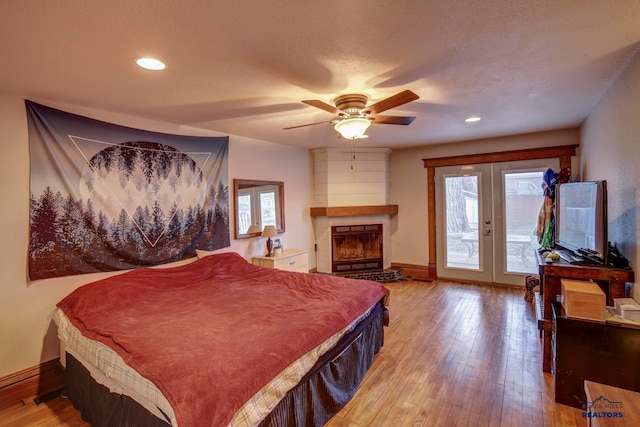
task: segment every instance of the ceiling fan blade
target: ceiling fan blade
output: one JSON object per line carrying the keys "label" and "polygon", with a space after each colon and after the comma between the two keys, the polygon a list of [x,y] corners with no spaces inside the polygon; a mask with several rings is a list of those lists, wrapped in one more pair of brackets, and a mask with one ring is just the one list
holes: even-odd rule
{"label": "ceiling fan blade", "polygon": [[344,112],[340,110],[335,107],[328,104],[322,101],[318,100],[303,100],[302,102],[306,104],[323,110],[337,115],[344,114]]}
{"label": "ceiling fan blade", "polygon": [[305,127],[321,124],[330,123],[334,121],[332,120],[328,121],[325,121],[307,124],[294,126],[288,127],[283,128],[283,130],[287,130]]}
{"label": "ceiling fan blade", "polygon": [[397,116],[383,116],[377,115],[379,116],[370,116],[374,123],[381,124],[406,125],[411,124],[417,117]]}
{"label": "ceiling fan blade", "polygon": [[405,90],[397,94],[382,100],[369,106],[365,107],[364,111],[369,114],[376,114],[399,106],[412,101],[419,99],[419,96],[413,92],[409,90]]}

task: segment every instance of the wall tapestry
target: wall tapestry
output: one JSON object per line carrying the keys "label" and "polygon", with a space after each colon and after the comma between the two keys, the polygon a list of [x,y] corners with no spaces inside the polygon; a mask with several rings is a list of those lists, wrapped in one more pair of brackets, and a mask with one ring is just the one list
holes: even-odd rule
{"label": "wall tapestry", "polygon": [[30,209],[29,276],[31,280],[93,272],[118,270],[161,264],[194,256],[196,249],[213,250],[230,246],[228,184],[228,137],[190,137],[152,132],[120,126],[68,113],[31,102],[26,100],[31,163]]}

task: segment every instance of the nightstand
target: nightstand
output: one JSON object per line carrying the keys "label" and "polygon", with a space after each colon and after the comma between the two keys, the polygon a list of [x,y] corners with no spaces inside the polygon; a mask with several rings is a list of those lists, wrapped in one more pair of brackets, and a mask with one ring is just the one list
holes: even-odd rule
{"label": "nightstand", "polygon": [[270,257],[265,256],[259,257],[253,257],[252,260],[253,264],[269,268],[275,268],[283,270],[301,272],[307,273],[309,271],[308,264],[308,251],[297,249],[287,249],[281,254]]}

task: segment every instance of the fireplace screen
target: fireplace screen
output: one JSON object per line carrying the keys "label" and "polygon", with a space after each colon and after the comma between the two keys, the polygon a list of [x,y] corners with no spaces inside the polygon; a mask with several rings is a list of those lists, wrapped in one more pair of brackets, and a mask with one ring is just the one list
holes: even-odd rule
{"label": "fireplace screen", "polygon": [[367,225],[332,226],[332,272],[338,272],[358,271],[367,270],[378,270],[383,268],[382,224]]}

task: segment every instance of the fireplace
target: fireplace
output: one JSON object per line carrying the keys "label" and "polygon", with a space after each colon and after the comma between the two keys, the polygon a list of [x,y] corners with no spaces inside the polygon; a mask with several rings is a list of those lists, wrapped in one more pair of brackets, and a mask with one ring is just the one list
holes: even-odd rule
{"label": "fireplace", "polygon": [[331,226],[332,254],[332,273],[342,273],[366,271],[379,270],[383,269],[383,224],[367,224],[365,225],[357,225]]}

